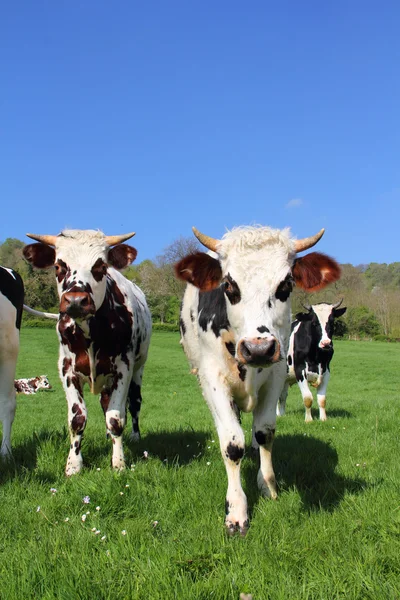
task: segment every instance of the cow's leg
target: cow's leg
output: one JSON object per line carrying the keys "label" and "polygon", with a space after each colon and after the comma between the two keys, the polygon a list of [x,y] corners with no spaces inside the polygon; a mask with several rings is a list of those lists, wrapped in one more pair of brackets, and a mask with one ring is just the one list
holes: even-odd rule
{"label": "cow's leg", "polygon": [[128,393],[128,405],[130,413],[132,417],[132,431],[130,435],[130,440],[137,443],[140,439],[139,420],[139,416],[142,400],[141,392],[142,378],[144,367],[143,366],[133,373]]}
{"label": "cow's leg", "polygon": [[279,417],[285,415],[286,405],[287,396],[288,396],[289,385],[288,381],[285,381],[283,388],[278,401],[276,413]]}
{"label": "cow's leg", "polygon": [[304,370],[302,373],[302,378],[297,380],[298,385],[303,399],[303,403],[305,407],[305,422],[309,422],[313,421],[311,409],[313,401],[313,396],[308,384],[307,376]]}
{"label": "cow's leg", "polygon": [[226,511],[225,524],[230,534],[238,531],[244,535],[247,531],[249,524],[247,510],[247,500],[241,484],[240,475],[240,468],[245,446],[244,434],[238,420],[235,406],[228,389],[215,374],[214,378],[211,369],[205,369],[199,373],[202,385],[203,393],[213,415],[219,437],[220,447],[227,474],[228,484],[225,507]]}
{"label": "cow's leg", "polygon": [[117,372],[112,391],[109,393],[107,406],[104,406],[106,423],[107,430],[112,441],[112,467],[117,470],[121,470],[125,468],[125,461],[123,447],[123,432],[126,421],[126,406],[129,384],[131,376],[124,362],[117,366]]}
{"label": "cow's leg", "polygon": [[325,369],[327,370],[322,374],[321,381],[317,389],[317,399],[319,408],[319,412],[320,420],[323,421],[327,420],[326,409],[326,392],[328,384],[330,377],[330,373],[329,369]]}
{"label": "cow's leg", "polygon": [[276,481],[272,461],[272,449],[275,436],[277,404],[282,380],[282,375],[278,368],[275,373],[271,373],[268,381],[260,390],[258,396],[258,402],[253,414],[253,424],[254,436],[259,447],[260,459],[260,467],[257,478],[258,487],[264,496],[276,499],[277,495]]}
{"label": "cow's leg", "polygon": [[2,442],[0,452],[1,457],[6,457],[11,455],[11,430],[16,408],[16,392],[14,387],[14,383],[16,362],[16,355],[15,359],[1,362],[0,367],[0,420],[2,421],[3,429]]}
{"label": "cow's leg", "polygon": [[82,467],[83,463],[81,448],[82,439],[87,420],[87,410],[83,396],[81,384],[77,376],[71,378],[75,383],[70,383],[66,390],[68,409],[68,419],[70,438],[70,449],[67,461],[65,473],[69,476],[79,473]]}

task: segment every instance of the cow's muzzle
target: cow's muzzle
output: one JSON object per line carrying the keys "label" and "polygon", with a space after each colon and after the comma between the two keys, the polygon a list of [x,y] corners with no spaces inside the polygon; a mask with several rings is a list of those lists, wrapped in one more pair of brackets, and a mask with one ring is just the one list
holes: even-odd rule
{"label": "cow's muzzle", "polygon": [[322,340],[319,344],[320,349],[325,350],[330,350],[333,348],[332,341],[328,339],[326,340]]}
{"label": "cow's muzzle", "polygon": [[280,354],[280,344],[275,338],[270,337],[268,338],[244,338],[239,341],[237,351],[237,357],[239,362],[251,366],[266,367],[279,361],[281,357]]}
{"label": "cow's muzzle", "polygon": [[81,291],[83,292],[66,292],[62,295],[60,305],[60,313],[65,313],[73,318],[86,318],[95,314],[95,307],[92,299],[89,293]]}

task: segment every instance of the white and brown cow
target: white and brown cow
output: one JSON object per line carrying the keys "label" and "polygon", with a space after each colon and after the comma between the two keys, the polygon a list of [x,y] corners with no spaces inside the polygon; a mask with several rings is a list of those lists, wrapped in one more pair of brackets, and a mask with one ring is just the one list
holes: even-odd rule
{"label": "white and brown cow", "polygon": [[310,306],[305,306],[307,312],[298,313],[292,324],[287,360],[288,370],[287,378],[280,397],[277,411],[277,415],[284,415],[289,386],[297,382],[302,396],[305,409],[305,422],[312,422],[312,408],[313,396],[308,383],[317,388],[317,398],[320,420],[326,421],[326,396],[328,383],[330,379],[330,363],[334,353],[333,344],[334,320],[346,313],[347,307],[338,308],[342,304],[341,300],[335,304],[321,303]]}
{"label": "white and brown cow", "polygon": [[52,388],[47,376],[45,375],[35,377],[31,378],[22,378],[14,380],[14,386],[17,393],[21,393],[26,395],[30,395],[35,394],[40,390],[47,390]]}
{"label": "white and brown cow", "polygon": [[24,287],[22,279],[18,273],[8,268],[0,267],[0,417],[3,427],[3,434],[0,455],[7,456],[11,454],[11,430],[16,408],[16,392],[14,386],[15,372],[19,349],[19,337],[22,315],[24,295]]}
{"label": "white and brown cow", "polygon": [[177,277],[189,283],[185,291],[181,312],[181,326],[182,344],[193,369],[197,370],[204,397],[210,407],[219,436],[220,446],[228,477],[225,524],[230,532],[239,531],[244,534],[248,527],[247,500],[241,485],[240,466],[245,447],[244,434],[238,419],[238,411],[253,412],[253,443],[260,448],[260,466],[257,481],[263,495],[276,498],[277,492],[271,456],[276,424],[276,407],[286,374],[286,356],[290,331],[290,295],[295,284],[308,291],[315,291],[338,279],[340,272],[338,264],[325,254],[313,253],[298,258],[296,254],[311,247],[322,237],[324,230],[312,237],[297,241],[292,238],[288,229],[277,230],[266,227],[240,227],[227,232],[220,241],[202,234],[193,228],[195,234],[202,244],[212,251],[212,255],[199,252],[186,257],[175,265]]}
{"label": "white and brown cow", "polygon": [[134,235],[106,236],[101,231],[85,230],[65,230],[58,235],[27,235],[40,243],[27,245],[23,252],[26,259],[36,267],[43,268],[54,266],[60,300],[57,329],[60,342],[59,371],[68,402],[68,417],[70,436],[70,450],[65,471],[68,476],[80,472],[82,465],[81,442],[87,419],[87,413],[83,393],[84,384],[89,383],[92,393],[101,393],[100,400],[105,416],[107,431],[112,440],[112,466],[118,470],[125,467],[122,439],[126,418],[126,403],[128,399],[133,422],[132,438],[139,439],[138,419],[141,403],[141,391],[142,375],[147,356],[151,332],[151,317],[143,292],[133,283],[125,278],[119,271],[129,265],[136,258],[137,252],[133,247],[122,243]]}

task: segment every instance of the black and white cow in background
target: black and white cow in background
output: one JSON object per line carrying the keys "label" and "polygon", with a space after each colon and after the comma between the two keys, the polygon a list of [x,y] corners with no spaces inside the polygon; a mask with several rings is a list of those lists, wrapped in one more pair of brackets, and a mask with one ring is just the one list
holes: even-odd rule
{"label": "black and white cow in background", "polygon": [[16,393],[14,385],[16,366],[19,348],[19,337],[22,315],[24,295],[24,289],[23,282],[19,274],[11,269],[0,267],[0,417],[3,427],[3,434],[0,455],[6,456],[11,454],[11,430],[16,408]]}
{"label": "black and white cow in background", "polygon": [[125,278],[119,271],[129,265],[136,258],[137,252],[133,247],[122,243],[134,235],[106,236],[100,231],[88,230],[65,230],[58,235],[26,235],[40,242],[25,246],[23,252],[26,259],[36,267],[43,268],[54,266],[60,300],[57,329],[60,342],[59,371],[67,399],[70,437],[70,449],[66,467],[66,475],[70,476],[80,471],[82,467],[81,442],[87,419],[87,413],[83,393],[84,384],[89,383],[92,393],[100,393],[100,400],[105,416],[107,431],[112,440],[112,466],[117,470],[125,467],[122,436],[126,420],[126,404],[128,400],[133,423],[132,438],[139,439],[138,419],[141,403],[142,374],[147,356],[151,332],[151,317],[143,292],[133,283]]}
{"label": "black and white cow in background", "polygon": [[334,353],[333,344],[334,320],[346,313],[347,307],[338,308],[344,299],[335,304],[321,303],[310,306],[305,306],[307,312],[297,314],[292,324],[292,330],[289,342],[289,349],[287,358],[288,372],[287,378],[279,400],[277,415],[284,415],[289,386],[297,382],[301,392],[306,412],[305,417],[306,422],[312,421],[311,409],[313,400],[313,396],[308,383],[317,388],[317,397],[320,420],[324,422],[327,418],[326,413],[326,395],[327,387],[330,377],[330,363]]}
{"label": "black and white cow in background", "polygon": [[264,495],[276,498],[277,493],[271,455],[275,432],[277,403],[286,375],[286,357],[290,333],[290,295],[295,284],[309,291],[317,291],[340,277],[340,268],[332,258],[316,252],[298,258],[296,254],[314,246],[323,235],[324,229],[312,237],[297,241],[292,238],[288,229],[277,230],[266,227],[240,227],[227,232],[220,241],[204,235],[192,228],[201,243],[212,251],[212,255],[199,252],[186,257],[175,265],[176,276],[189,283],[184,295],[181,311],[181,326],[182,344],[192,368],[197,371],[203,394],[211,410],[219,436],[220,446],[228,477],[225,524],[230,532],[239,531],[244,534],[248,527],[247,500],[241,485],[240,466],[245,448],[244,434],[238,420],[237,411],[253,412],[253,438],[260,451],[260,467],[257,480],[259,488]]}

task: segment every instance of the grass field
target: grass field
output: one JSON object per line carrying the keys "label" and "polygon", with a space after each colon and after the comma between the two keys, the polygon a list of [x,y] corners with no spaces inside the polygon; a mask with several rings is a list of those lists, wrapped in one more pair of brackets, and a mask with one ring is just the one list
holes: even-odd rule
{"label": "grass field", "polygon": [[[400,476],[399,391],[400,344],[337,341],[327,400],[328,421],[305,424],[300,394],[295,386],[289,393],[286,416],[279,419],[273,460],[279,486],[279,499],[274,502],[259,497],[256,484],[257,460],[248,447],[241,472],[250,507],[251,525],[248,536],[228,538],[224,530],[225,471],[211,417],[178,342],[178,334],[155,332],[144,382],[141,421],[142,441],[136,446],[124,445],[129,468],[121,474],[111,472],[111,443],[106,439],[104,419],[97,398],[86,393],[89,415],[83,446],[84,471],[69,480],[63,475],[69,444],[66,427],[66,404],[57,373],[57,339],[53,330],[23,329],[17,377],[47,374],[54,389],[31,396],[20,395],[13,430],[13,461],[0,467],[0,599],[186,599],[238,599],[241,592],[252,593],[253,600],[304,599],[400,599]],[[244,415],[247,445],[251,442],[251,417]]]}

